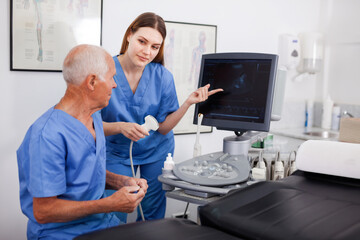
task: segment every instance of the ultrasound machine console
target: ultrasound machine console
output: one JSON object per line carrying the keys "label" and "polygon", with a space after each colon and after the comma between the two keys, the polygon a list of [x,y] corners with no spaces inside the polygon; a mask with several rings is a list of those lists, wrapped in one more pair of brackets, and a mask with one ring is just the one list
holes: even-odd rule
{"label": "ultrasound machine console", "polygon": [[[186,182],[185,186],[191,186],[192,190],[196,189],[200,190],[219,188],[219,193],[230,186],[247,182],[250,178],[251,167],[248,152],[252,144],[260,138],[264,138],[269,130],[270,124],[278,56],[273,54],[251,53],[218,53],[214,54],[204,54],[202,58],[199,80],[199,88],[210,83],[210,90],[220,88],[225,90],[212,96],[206,101],[196,105],[194,115],[194,124],[197,124],[199,112],[203,115],[201,125],[212,126],[220,130],[234,131],[235,135],[223,139],[223,152],[217,152],[195,157],[175,165],[173,173],[177,179],[161,176],[159,180],[166,184],[179,180]],[[173,185],[179,187],[177,183]]]}

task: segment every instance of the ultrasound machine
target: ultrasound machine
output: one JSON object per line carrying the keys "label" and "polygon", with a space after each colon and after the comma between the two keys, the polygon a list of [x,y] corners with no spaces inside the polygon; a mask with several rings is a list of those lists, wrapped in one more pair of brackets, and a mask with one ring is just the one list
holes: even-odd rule
{"label": "ultrasound machine", "polygon": [[[198,156],[175,165],[174,169],[170,172],[165,169],[159,177],[159,181],[163,183],[163,189],[171,191],[177,188],[183,189],[185,194],[205,198],[220,195],[224,195],[235,189],[246,186],[252,183],[250,161],[248,153],[252,144],[257,141],[266,137],[272,117],[272,109],[278,58],[277,55],[257,53],[218,53],[203,55],[201,65],[199,80],[199,88],[210,83],[210,89],[222,88],[224,91],[213,95],[206,101],[196,105],[194,115],[194,124],[198,124],[199,114],[202,114],[201,125],[212,126],[220,130],[233,131],[235,135],[223,138],[223,151]],[[182,197],[176,196],[180,201]]]}
{"label": "ultrasound machine", "polygon": [[223,88],[224,92],[213,95],[205,102],[197,105],[194,117],[194,123],[200,122],[205,125],[235,132],[234,136],[226,137],[223,142],[223,151],[198,156],[175,165],[173,170],[164,169],[163,174],[159,176],[167,197],[199,205],[197,223],[186,218],[187,210],[184,211],[183,218],[167,218],[127,224],[82,235],[75,239],[79,240],[112,239],[181,240],[186,239],[199,240],[220,239],[224,240],[251,239],[279,240],[296,239],[359,239],[360,233],[360,175],[358,170],[360,150],[359,144],[346,142],[311,140],[304,143],[299,147],[296,159],[296,171],[288,177],[275,181],[263,181],[257,182],[252,179],[249,158],[254,152],[250,145],[268,131],[270,119],[278,119],[279,110],[274,118],[272,106],[276,108],[283,97],[275,96],[284,85],[279,83],[286,79],[283,72],[278,70],[275,85],[275,72],[277,61],[276,55],[251,53],[204,54],[202,61],[199,87],[210,83],[212,89]]}

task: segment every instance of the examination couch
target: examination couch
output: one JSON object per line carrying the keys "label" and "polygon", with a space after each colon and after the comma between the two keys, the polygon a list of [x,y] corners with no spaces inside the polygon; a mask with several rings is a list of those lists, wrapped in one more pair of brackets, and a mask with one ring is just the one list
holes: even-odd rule
{"label": "examination couch", "polygon": [[306,141],[299,149],[296,162],[298,170],[290,176],[282,180],[274,181],[259,182],[241,190],[234,191],[220,199],[199,208],[200,225],[185,219],[172,219],[152,220],[144,222],[132,223],[79,236],[77,240],[96,239],[177,240],[189,239],[191,240],[269,239],[360,239],[360,144],[356,144],[326,141]]}

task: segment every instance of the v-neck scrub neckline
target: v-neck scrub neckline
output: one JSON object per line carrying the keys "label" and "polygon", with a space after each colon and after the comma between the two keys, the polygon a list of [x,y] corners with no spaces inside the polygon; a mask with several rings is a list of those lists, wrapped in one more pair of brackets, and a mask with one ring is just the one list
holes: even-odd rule
{"label": "v-neck scrub neckline", "polygon": [[140,105],[150,80],[149,75],[149,68],[147,64],[144,69],[138,85],[136,89],[135,93],[133,93],[124,71],[122,67],[118,58],[116,58],[118,57],[114,58],[116,69],[117,75],[119,75],[119,78],[118,87],[122,89],[126,98],[127,99],[132,100],[132,104],[139,105]]}

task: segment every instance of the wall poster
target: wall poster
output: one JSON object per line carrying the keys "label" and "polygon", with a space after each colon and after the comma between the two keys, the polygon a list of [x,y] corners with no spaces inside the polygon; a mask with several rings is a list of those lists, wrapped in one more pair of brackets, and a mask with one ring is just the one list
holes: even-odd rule
{"label": "wall poster", "polygon": [[79,44],[85,43],[101,46],[102,8],[102,0],[11,0],[10,29],[11,29],[10,40],[11,47],[10,60],[10,70],[21,71],[61,71],[64,58],[71,48]]}
{"label": "wall poster", "polygon": [[[217,27],[213,25],[209,25],[177,22],[165,21],[167,32],[164,51],[165,67],[174,75],[175,85],[180,106],[184,102],[191,93],[197,89],[198,85],[200,67],[202,54],[212,53],[216,53],[216,41]],[[196,133],[196,125],[193,124],[193,118],[195,105],[192,105],[183,118],[174,129],[174,133],[177,134]],[[213,127],[202,126],[201,128],[201,132],[211,132]]]}

